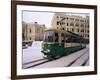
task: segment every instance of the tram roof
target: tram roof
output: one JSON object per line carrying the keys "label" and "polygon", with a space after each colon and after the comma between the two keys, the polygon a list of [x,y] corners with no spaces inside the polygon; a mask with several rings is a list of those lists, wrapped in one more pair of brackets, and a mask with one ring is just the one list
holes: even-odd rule
{"label": "tram roof", "polygon": [[81,37],[81,36],[70,31],[63,30],[55,29],[48,29],[44,31],[55,31],[60,32],[67,33],[73,36]]}
{"label": "tram roof", "polygon": [[77,34],[70,31],[63,30],[55,29],[48,29],[44,31],[51,31],[60,32],[70,35],[71,37],[75,37],[79,40],[87,40],[89,39],[85,39],[81,36]]}
{"label": "tram roof", "polygon": [[83,37],[79,35],[70,31],[65,31],[68,33],[73,36],[81,38]]}

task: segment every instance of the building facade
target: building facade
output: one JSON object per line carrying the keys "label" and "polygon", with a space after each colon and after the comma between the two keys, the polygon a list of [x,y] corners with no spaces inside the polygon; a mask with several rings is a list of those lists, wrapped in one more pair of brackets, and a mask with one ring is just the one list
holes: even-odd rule
{"label": "building facade", "polygon": [[72,32],[80,35],[86,39],[89,39],[89,16],[83,16],[71,14],[63,13],[55,13],[52,20],[52,28],[59,29],[68,30],[66,31],[71,31]]}
{"label": "building facade", "polygon": [[27,23],[23,22],[22,25],[22,40],[25,41],[42,41],[44,36],[45,26],[46,25],[41,25],[36,22],[34,23]]}

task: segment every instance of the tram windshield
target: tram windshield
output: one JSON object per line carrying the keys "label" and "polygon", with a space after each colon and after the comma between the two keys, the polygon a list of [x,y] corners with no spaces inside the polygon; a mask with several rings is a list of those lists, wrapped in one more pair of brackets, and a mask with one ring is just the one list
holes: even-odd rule
{"label": "tram windshield", "polygon": [[44,41],[47,42],[53,42],[54,36],[54,32],[50,31],[46,31],[45,34]]}

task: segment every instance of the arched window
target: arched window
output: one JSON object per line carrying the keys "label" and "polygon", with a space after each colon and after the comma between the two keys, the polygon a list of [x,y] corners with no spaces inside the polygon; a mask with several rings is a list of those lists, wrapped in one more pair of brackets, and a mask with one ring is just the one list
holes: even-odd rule
{"label": "arched window", "polygon": [[59,22],[59,21],[57,21],[57,25],[61,24]]}
{"label": "arched window", "polygon": [[67,25],[68,27],[68,22]]}

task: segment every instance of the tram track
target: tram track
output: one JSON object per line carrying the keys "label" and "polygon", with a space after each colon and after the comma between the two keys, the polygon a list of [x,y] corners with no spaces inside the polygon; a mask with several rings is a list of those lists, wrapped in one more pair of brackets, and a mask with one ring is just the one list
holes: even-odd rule
{"label": "tram track", "polygon": [[81,66],[87,65],[86,64],[89,59],[89,55],[88,57]]}
{"label": "tram track", "polygon": [[[23,64],[23,69],[28,69],[29,68],[38,66],[51,61],[54,61],[55,59],[42,58],[40,59],[39,59],[29,62]],[[82,53],[82,54],[72,61],[66,66],[65,67],[73,66],[71,65],[73,64],[80,58],[88,52],[88,48],[86,51]],[[88,59],[84,61],[84,64],[83,62],[81,66],[84,66],[88,60],[89,58]],[[56,60],[57,60],[57,59],[56,58]]]}
{"label": "tram track", "polygon": [[46,58],[43,58],[39,59],[32,61],[22,64],[25,65],[36,62],[43,60],[47,59]]}
{"label": "tram track", "polygon": [[53,61],[53,59],[49,59],[49,60],[46,58],[42,59],[40,59],[33,61],[30,62],[32,63],[27,63],[22,66],[27,66],[22,68],[26,69],[40,65],[48,62]]}
{"label": "tram track", "polygon": [[[83,51],[83,54],[82,54],[76,58],[76,59],[71,62],[66,66],[64,67],[68,67],[71,66],[79,59],[89,51],[87,49],[84,53]],[[86,60],[85,61],[82,65],[83,66],[84,66],[88,59]]]}

